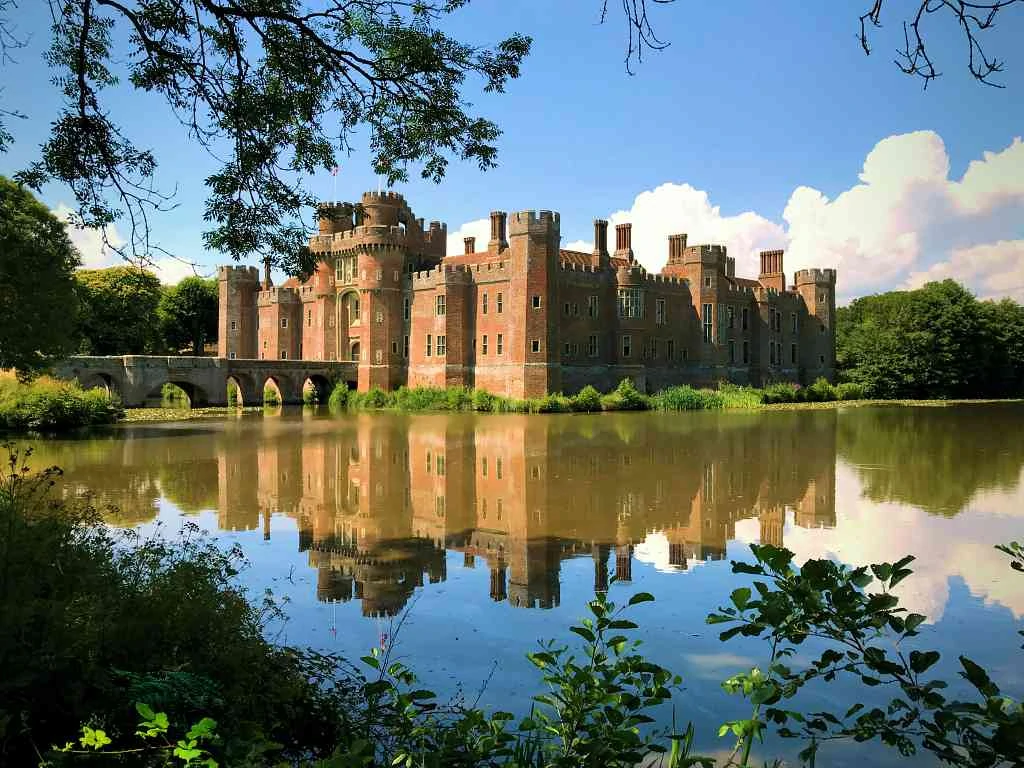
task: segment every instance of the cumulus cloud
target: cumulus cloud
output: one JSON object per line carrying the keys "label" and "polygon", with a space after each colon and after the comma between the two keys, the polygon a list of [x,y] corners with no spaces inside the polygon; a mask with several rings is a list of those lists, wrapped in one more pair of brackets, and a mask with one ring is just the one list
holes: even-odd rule
{"label": "cumulus cloud", "polygon": [[[659,271],[667,259],[667,235],[686,231],[689,244],[712,242],[725,244],[737,261],[737,274],[755,277],[759,269],[757,250],[784,247],[786,273],[808,267],[837,267],[839,300],[946,277],[956,278],[986,297],[1022,296],[1021,245],[1024,234],[1024,142],[1018,137],[1002,150],[985,152],[970,163],[960,179],[950,178],[951,162],[942,138],[931,130],[885,137],[868,154],[855,182],[832,198],[812,186],[799,186],[791,192],[780,222],[753,211],[725,215],[706,192],[685,183],[666,183],[637,195],[628,207],[609,214],[611,243],[615,223],[633,223],[633,248],[638,260],[650,271]],[[487,237],[487,221],[467,224],[450,238],[450,253],[462,252],[462,236],[478,225]],[[594,244],[583,240],[566,243],[563,247],[589,252]]]}
{"label": "cumulus cloud", "polygon": [[[124,259],[104,242],[104,232],[108,243],[116,248],[124,246],[126,242],[117,229],[116,225],[110,225],[102,230],[76,227],[74,223],[74,210],[62,202],[52,211],[56,217],[65,223],[70,238],[81,257],[81,267],[85,269],[101,269],[124,264]],[[175,284],[185,277],[196,275],[196,269],[185,260],[167,256],[155,260],[146,268],[156,274],[162,283],[169,285]]]}
{"label": "cumulus cloud", "polygon": [[490,239],[490,222],[488,218],[467,222],[454,232],[449,231],[447,239],[447,255],[456,255],[464,253],[464,237],[476,237],[476,251],[486,250],[487,244]]}

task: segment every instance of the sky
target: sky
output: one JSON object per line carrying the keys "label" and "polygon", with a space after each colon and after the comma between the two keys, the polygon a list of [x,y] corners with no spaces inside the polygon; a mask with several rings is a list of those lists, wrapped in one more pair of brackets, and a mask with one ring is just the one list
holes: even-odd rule
{"label": "sky", "polygon": [[[445,31],[472,44],[491,45],[514,31],[530,35],[535,43],[519,77],[501,94],[483,94],[480,81],[468,80],[464,98],[502,128],[497,168],[486,172],[454,159],[441,185],[417,178],[399,186],[417,216],[448,222],[450,253],[460,253],[465,234],[488,240],[487,212],[549,209],[561,212],[562,247],[591,251],[594,218],[632,223],[635,255],[648,270],[658,271],[667,259],[669,233],[687,232],[690,243],[726,243],[741,276],[757,276],[757,250],[784,247],[786,272],[810,266],[837,268],[839,301],[952,276],[983,297],[1024,299],[1024,53],[1024,7],[1008,9],[984,40],[988,52],[1006,61],[1000,89],[979,84],[966,72],[966,52],[954,20],[936,15],[929,20],[928,43],[942,76],[928,87],[899,71],[893,62],[908,2],[886,2],[882,28],[872,33],[873,54],[865,57],[855,36],[865,0],[654,4],[650,18],[669,48],[647,53],[631,77],[624,67],[626,28],[615,1],[605,25],[597,24],[601,0],[474,0],[446,21]],[[177,207],[153,223],[155,242],[210,274],[226,257],[202,249],[204,180],[217,163],[190,144],[161,100],[123,86],[107,91],[112,114],[138,144],[152,148],[158,158],[157,186],[176,190]],[[10,175],[33,160],[61,103],[42,55],[48,39],[49,13],[43,0],[20,0],[19,31],[30,36],[29,45],[0,69],[3,105],[27,113],[27,120],[7,121],[16,142],[0,159],[0,174]],[[310,182],[321,198],[352,200],[378,185],[363,136],[335,179],[326,170]],[[94,232],[73,233],[87,267],[117,263]],[[49,184],[41,199],[64,217],[74,204],[69,189]],[[169,283],[192,271],[179,260],[158,259],[160,278]]]}

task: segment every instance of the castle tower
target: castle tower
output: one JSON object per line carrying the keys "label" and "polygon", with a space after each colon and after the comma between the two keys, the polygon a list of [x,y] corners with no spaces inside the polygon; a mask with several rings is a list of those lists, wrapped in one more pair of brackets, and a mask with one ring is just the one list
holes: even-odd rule
{"label": "castle tower", "polygon": [[224,358],[252,359],[257,357],[257,294],[259,290],[259,273],[255,267],[222,266],[218,268],[219,307],[218,320],[218,356]]}
{"label": "castle tower", "polygon": [[818,376],[834,381],[835,371],[835,296],[836,274],[835,269],[806,269],[797,271],[795,277],[796,289],[803,299],[808,315],[802,323],[800,331],[801,367],[801,377],[805,383],[813,382]]}
{"label": "castle tower", "polygon": [[558,353],[557,304],[557,272],[559,268],[560,218],[557,212],[542,210],[513,213],[509,222],[509,247],[512,253],[512,269],[511,292],[515,303],[513,312],[522,313],[523,322],[510,327],[509,347],[513,352],[513,358],[525,361],[522,382],[514,382],[511,394],[515,397],[531,397],[561,390],[560,358]]}

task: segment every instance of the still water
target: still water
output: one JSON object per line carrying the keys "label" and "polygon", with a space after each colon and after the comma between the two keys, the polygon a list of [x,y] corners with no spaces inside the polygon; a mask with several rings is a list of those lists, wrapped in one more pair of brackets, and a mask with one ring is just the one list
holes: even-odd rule
{"label": "still water", "polygon": [[[720,680],[764,661],[766,649],[750,639],[721,643],[704,620],[738,583],[728,561],[749,558],[749,543],[768,542],[794,550],[798,561],[823,556],[858,565],[916,555],[915,572],[897,591],[906,608],[929,616],[922,643],[943,652],[938,670],[955,683],[957,655],[964,652],[983,665],[1009,695],[1024,695],[1024,653],[1018,647],[1024,603],[1024,577],[1012,572],[994,544],[1024,537],[1024,405],[973,405],[942,408],[886,407],[751,413],[623,414],[546,416],[361,414],[337,418],[306,409],[212,421],[118,427],[85,439],[37,441],[34,464],[64,467],[63,493],[92,493],[98,503],[116,506],[107,519],[117,526],[177,530],[187,517],[226,542],[241,544],[252,565],[242,576],[255,596],[267,588],[287,600],[288,620],[274,636],[355,657],[391,639],[428,686],[492,706],[521,710],[540,689],[539,678],[524,656],[541,638],[565,638],[595,590],[608,589],[617,601],[643,589],[658,600],[632,609],[648,654],[685,678],[674,715],[677,722],[695,721],[707,751],[725,747],[714,738],[718,723],[750,711],[719,689]],[[799,702],[806,711],[867,700],[864,689],[835,684],[808,691]],[[884,751],[834,747],[825,764],[908,762]],[[793,750],[775,742],[771,754]],[[395,637],[396,616],[406,621]]]}

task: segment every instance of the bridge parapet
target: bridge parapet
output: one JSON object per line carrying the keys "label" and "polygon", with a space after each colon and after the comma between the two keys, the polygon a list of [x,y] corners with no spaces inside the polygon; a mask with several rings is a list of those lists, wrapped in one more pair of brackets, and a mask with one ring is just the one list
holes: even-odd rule
{"label": "bridge parapet", "polygon": [[270,379],[277,384],[285,404],[301,404],[303,385],[307,378],[331,384],[341,381],[353,382],[357,381],[357,364],[352,362],[292,360],[235,359],[208,357],[127,355],[123,356],[74,356],[55,366],[54,375],[59,378],[76,380],[84,387],[101,386],[119,394],[125,407],[141,407],[167,383],[176,384],[187,392],[193,405],[223,406],[227,404],[227,386],[230,379],[240,386],[244,403],[261,403],[263,386]]}

